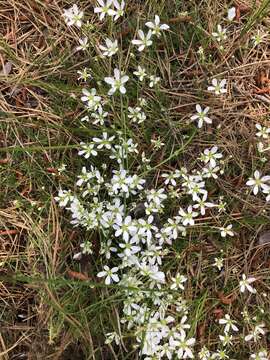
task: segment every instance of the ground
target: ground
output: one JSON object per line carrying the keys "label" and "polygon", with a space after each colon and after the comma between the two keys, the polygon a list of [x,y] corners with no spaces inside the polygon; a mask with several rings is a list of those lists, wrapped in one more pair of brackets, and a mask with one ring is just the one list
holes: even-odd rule
{"label": "ground", "polygon": [[[79,120],[85,112],[80,98],[83,85],[76,72],[86,66],[93,69],[97,81],[101,81],[107,72],[107,61],[99,61],[91,49],[88,54],[76,50],[80,36],[79,30],[64,23],[63,10],[73,5],[71,1],[61,0],[33,1],[0,1],[0,135],[0,294],[1,300],[0,357],[4,359],[136,359],[130,339],[120,351],[105,344],[104,334],[110,330],[110,325],[118,326],[121,298],[121,292],[102,286],[96,275],[99,270],[99,235],[94,232],[87,232],[70,224],[69,214],[59,207],[55,200],[60,187],[74,189],[76,177],[85,161],[77,155],[79,143],[102,133],[98,128],[83,125]],[[189,1],[150,0],[146,1],[128,1],[125,18],[117,24],[115,36],[125,49],[125,57],[130,50],[129,44],[138,25],[152,18],[155,13],[171,27],[168,36],[159,38],[147,64],[151,71],[162,78],[158,90],[147,87],[140,89],[140,95],[152,100],[147,114],[151,120],[143,127],[129,129],[130,134],[138,144],[139,154],[152,155],[152,170],[146,175],[148,186],[159,186],[163,183],[162,173],[194,165],[203,149],[217,146],[223,155],[223,173],[208,191],[217,202],[222,195],[227,204],[227,211],[217,217],[211,214],[199,217],[185,240],[177,243],[166,259],[167,273],[178,267],[184,268],[189,279],[185,292],[187,298],[192,300],[194,317],[191,326],[200,347],[214,345],[219,332],[217,322],[227,313],[232,314],[242,327],[243,317],[242,312],[246,305],[252,317],[256,316],[270,329],[269,307],[270,265],[268,232],[269,228],[269,206],[263,196],[255,196],[245,184],[257,168],[265,175],[270,174],[269,153],[257,151],[256,123],[269,127],[270,80],[269,39],[270,1]],[[92,44],[99,44],[107,37],[108,24],[99,21],[93,11],[94,1],[78,1],[79,5],[87,15],[90,24],[88,29]],[[197,103],[210,107],[214,125],[200,129],[189,122]],[[256,278],[257,294],[245,298],[239,295],[239,278],[243,272]],[[207,90],[212,78],[227,79],[227,95],[219,97],[214,96]],[[88,239],[94,244],[94,256],[84,255],[79,262],[72,257],[79,251],[79,244]],[[220,45],[211,35],[221,22],[229,27],[229,36]],[[243,347],[240,335],[236,340],[233,355],[235,359],[249,359],[248,347]],[[235,236],[222,238],[212,229],[233,223]],[[226,23],[227,9],[235,5],[237,12],[233,25]],[[223,250],[224,269],[220,272],[212,266],[215,259]],[[257,47],[252,44],[252,37],[259,32],[267,35]],[[270,349],[269,337],[267,333],[256,348]],[[161,150],[154,151],[152,141],[160,138],[165,144]],[[130,103],[135,106],[137,99],[136,89],[130,86]],[[119,122],[121,108],[114,103],[115,123]],[[136,58],[129,55],[127,67],[135,68]],[[58,171],[62,163],[68,165],[65,172]],[[178,200],[176,198],[169,211],[171,215]]]}

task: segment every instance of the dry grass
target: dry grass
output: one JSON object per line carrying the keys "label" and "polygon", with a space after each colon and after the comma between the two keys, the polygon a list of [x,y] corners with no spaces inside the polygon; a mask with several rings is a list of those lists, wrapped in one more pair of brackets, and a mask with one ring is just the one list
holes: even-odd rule
{"label": "dry grass", "polygon": [[[73,51],[78,34],[66,27],[60,14],[69,1],[0,0],[0,61],[3,69],[0,75],[0,260],[0,308],[1,314],[0,359],[121,359],[123,354],[116,354],[104,344],[102,333],[105,320],[115,325],[117,310],[109,316],[100,314],[95,305],[102,295],[111,299],[106,290],[89,289],[87,282],[78,279],[78,272],[93,282],[96,264],[87,259],[79,265],[74,264],[72,257],[84,235],[71,227],[52,199],[60,182],[71,187],[78,164],[73,147],[89,132],[79,126],[76,120],[82,112],[81,104],[72,96],[80,92],[76,79],[76,71],[89,63]],[[146,92],[159,106],[152,109],[153,118],[157,118],[146,131],[135,134],[142,150],[148,150],[150,139],[160,135],[176,147],[182,144],[182,134],[189,133],[187,122],[198,101],[211,108],[217,131],[210,130],[196,135],[184,154],[168,162],[166,150],[157,154],[157,161],[161,164],[151,180],[159,184],[160,171],[191,164],[204,147],[218,145],[226,156],[225,175],[218,183],[220,191],[225,195],[230,212],[224,215],[224,221],[236,223],[238,236],[224,246],[210,230],[210,225],[221,226],[218,219],[209,216],[198,220],[205,227],[195,227],[191,237],[169,260],[173,266],[180,260],[193,280],[187,291],[189,297],[197,299],[206,306],[198,316],[197,334],[201,343],[212,343],[211,335],[206,329],[215,328],[215,320],[234,305],[240,319],[244,303],[234,297],[238,290],[230,285],[244,271],[259,278],[259,292],[254,305],[254,315],[259,305],[269,312],[269,245],[258,246],[258,236],[269,228],[269,208],[264,201],[247,194],[245,184],[253,169],[263,167],[263,173],[270,173],[270,162],[263,163],[255,150],[254,125],[260,123],[269,126],[270,92],[266,90],[270,76],[269,46],[267,41],[258,48],[250,48],[248,44],[253,29],[268,30],[270,16],[259,17],[259,23],[251,22],[243,34],[237,25],[233,41],[228,41],[222,53],[207,37],[224,16],[224,6],[217,1],[191,1],[180,6],[175,0],[175,9],[166,10],[167,2],[151,0],[144,4],[134,1],[130,7],[131,24],[124,24],[119,35],[120,40],[128,33],[138,13],[144,14],[144,6],[150,14],[158,9],[163,11],[179,36],[179,44],[172,35],[166,44],[162,43],[152,58],[164,80],[160,93]],[[213,77],[226,78],[229,82],[229,94],[222,102],[205,91],[208,80]],[[210,265],[221,248],[225,249],[225,271],[214,275]],[[253,17],[252,1],[241,2],[241,21],[249,24],[248,19]],[[62,163],[70,164],[67,175],[59,175],[56,169]],[[95,40],[99,43],[103,29],[98,25],[94,32]],[[201,61],[197,52],[201,44],[205,49],[205,62]],[[81,1],[80,5],[91,12],[91,1]],[[179,11],[190,11],[190,17],[178,14]],[[110,311],[108,303],[104,301],[102,309]],[[219,193],[213,187],[213,195],[217,200]],[[163,106],[169,106],[169,112],[162,112]],[[270,326],[269,313],[264,320]],[[245,358],[239,349],[239,359]],[[210,231],[206,237],[206,227]]]}

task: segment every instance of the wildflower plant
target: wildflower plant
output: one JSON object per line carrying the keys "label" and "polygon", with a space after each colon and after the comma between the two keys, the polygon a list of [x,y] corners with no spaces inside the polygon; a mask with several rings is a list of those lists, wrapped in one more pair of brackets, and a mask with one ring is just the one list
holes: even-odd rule
{"label": "wildflower plant", "polygon": [[[203,224],[216,234],[221,242],[237,236],[233,223],[224,221],[225,201],[214,196],[216,183],[224,172],[225,152],[215,144],[203,147],[195,162],[186,167],[170,168],[169,163],[181,154],[181,146],[165,160],[157,164],[152,162],[158,152],[166,148],[165,140],[159,137],[151,139],[152,153],[140,150],[136,134],[141,132],[151,116],[148,112],[152,97],[145,99],[141,97],[143,83],[148,92],[158,91],[164,80],[162,74],[154,74],[149,71],[147,61],[143,62],[151,48],[171,30],[159,13],[147,21],[129,38],[129,52],[125,51],[123,43],[117,40],[116,24],[125,14],[125,1],[109,0],[97,0],[94,11],[100,22],[110,21],[110,33],[97,47],[90,38],[82,37],[77,49],[96,52],[98,65],[105,64],[103,76],[96,76],[93,69],[83,69],[78,73],[84,82],[80,101],[85,113],[81,121],[87,130],[90,123],[97,134],[80,143],[78,153],[84,163],[77,177],[74,190],[61,187],[55,199],[61,208],[65,208],[71,214],[71,224],[98,238],[99,250],[97,255],[99,267],[94,275],[99,285],[121,292],[119,328],[116,333],[113,328],[107,329],[105,343],[125,349],[124,340],[129,337],[137,354],[144,359],[185,359],[189,358],[210,359],[223,359],[230,358],[234,337],[240,330],[237,321],[227,313],[217,321],[220,331],[217,345],[210,349],[197,342],[192,310],[194,305],[186,291],[188,284],[192,282],[187,270],[179,265],[175,268],[168,268],[167,264],[175,255],[180,242],[188,242],[193,230]],[[189,125],[193,130],[182,147],[189,143],[198,129],[213,126],[211,107],[195,104],[196,113],[191,114]],[[268,176],[262,176],[257,169],[246,183],[256,196],[260,190],[263,194],[270,189]],[[83,20],[84,12],[75,5],[63,13],[67,25],[84,29]],[[212,96],[221,97],[227,95],[227,80],[213,78],[211,85],[204,87]],[[240,293],[256,294],[256,278],[243,276],[239,283]],[[256,325],[250,334],[246,335],[246,341],[259,340],[266,333],[262,323]],[[217,29],[212,35],[219,43],[229,36],[225,28],[218,24]],[[93,255],[93,245],[88,240],[80,244],[80,254]],[[222,273],[224,266],[223,252],[221,257],[215,258],[211,268]],[[269,130],[257,125],[257,137],[268,137]],[[250,354],[251,358],[265,357],[265,350],[258,349]],[[151,179],[161,167],[159,180],[154,185]],[[216,219],[220,226],[208,225],[209,216]],[[233,21],[235,12],[231,8],[228,20]],[[128,54],[134,52],[133,57]],[[134,91],[137,95],[134,100]]]}

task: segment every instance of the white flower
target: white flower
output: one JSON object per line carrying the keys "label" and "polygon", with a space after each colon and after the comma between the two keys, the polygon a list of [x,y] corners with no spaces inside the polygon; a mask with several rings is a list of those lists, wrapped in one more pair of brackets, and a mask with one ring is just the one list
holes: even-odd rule
{"label": "white flower", "polygon": [[92,254],[93,252],[92,248],[93,246],[92,242],[88,241],[83,242],[85,243],[80,244],[80,246],[82,250],[82,252],[80,253],[85,254]]}
{"label": "white flower", "polygon": [[230,358],[226,353],[226,351],[222,349],[223,350],[219,350],[213,353],[209,360],[212,359],[210,360],[215,359],[222,360],[226,359],[230,359]]}
{"label": "white flower", "polygon": [[195,196],[196,200],[196,204],[192,206],[196,209],[200,209],[200,211],[201,215],[205,215],[206,209],[207,208],[211,208],[215,207],[215,204],[206,201],[208,196],[208,194],[206,191],[201,198],[197,195]]}
{"label": "white flower", "polygon": [[122,169],[118,171],[114,171],[113,170],[114,174],[111,180],[112,187],[112,191],[116,194],[120,193],[119,192],[119,191],[125,193],[127,197],[128,196],[130,185],[131,187],[132,178],[129,176],[128,175],[126,170]]}
{"label": "white flower", "polygon": [[[126,141],[122,139],[122,150],[123,150],[127,153],[134,153],[138,154],[138,149],[137,151],[138,144],[132,142],[134,141],[130,138],[131,139],[127,139],[127,141]],[[134,174],[133,179],[138,178],[138,177],[139,176],[135,175]]]}
{"label": "white flower", "polygon": [[129,115],[128,113],[128,118],[130,118],[132,122],[138,123],[139,124],[145,121],[146,120],[146,116],[145,114],[140,107],[134,107],[136,108],[128,107]]}
{"label": "white flower", "polygon": [[137,243],[135,238],[130,238],[132,239],[126,240],[124,238],[124,243],[120,243],[119,246],[121,248],[125,251],[124,252],[123,254],[119,254],[119,257],[128,256],[128,257],[137,253],[141,250],[141,247],[133,244]]}
{"label": "white flower", "polygon": [[[165,343],[161,346],[160,346],[158,354],[159,354],[160,358],[160,359],[165,358],[165,356],[170,360],[171,360],[174,352],[174,348],[169,345],[168,343]],[[147,358],[143,359],[146,360],[147,360]],[[151,360],[151,358],[149,359]]]}
{"label": "white flower", "polygon": [[234,7],[230,8],[228,10],[228,16],[227,16],[229,21],[233,21],[236,16],[236,8]]}
{"label": "white flower", "polygon": [[208,86],[208,91],[212,91],[215,92],[216,95],[222,94],[227,92],[227,89],[225,88],[227,81],[228,80],[224,79],[219,82],[218,81],[215,77],[212,81],[212,85],[210,86]]}
{"label": "white flower", "polygon": [[88,68],[84,68],[82,71],[78,70],[77,73],[77,74],[81,76],[78,77],[78,80],[88,81],[86,80],[89,79],[92,77],[89,69]]}
{"label": "white flower", "polygon": [[252,278],[247,278],[245,274],[242,275],[242,280],[239,282],[240,290],[243,294],[244,293],[246,289],[247,290],[252,293],[256,293],[256,289],[253,288],[250,284],[257,280],[255,279],[257,278],[250,277]]}
{"label": "white flower", "polygon": [[251,37],[252,41],[253,41],[253,45],[256,47],[257,46],[261,43],[262,43],[263,39],[264,38],[268,35],[267,34],[263,33],[258,30],[256,34]]}
{"label": "white flower", "polygon": [[160,81],[160,77],[157,77],[153,75],[152,74],[149,78],[149,87],[151,88],[155,86]]}
{"label": "white flower", "polygon": [[183,285],[187,280],[187,278],[185,276],[181,275],[178,273],[177,272],[175,279],[173,276],[172,279],[172,285],[171,283],[170,289],[174,290],[179,289],[184,290],[184,285]]}
{"label": "white flower", "polygon": [[148,47],[152,45],[152,39],[151,41],[152,32],[150,29],[146,35],[145,35],[143,31],[142,30],[138,30],[138,33],[139,39],[136,39],[132,40],[132,44],[137,45],[138,47],[138,51],[140,52],[144,50],[146,46],[147,47]]}
{"label": "white flower", "polygon": [[160,212],[163,207],[163,205],[159,205],[161,206],[154,204],[156,203],[150,203],[146,202],[144,203],[145,211],[146,215],[153,215],[151,214]]}
{"label": "white flower", "polygon": [[79,198],[74,197],[74,198],[71,203],[69,208],[67,209],[71,211],[73,220],[72,219],[71,223],[76,225],[82,218],[85,213],[85,210],[83,206],[78,199]]}
{"label": "white flower", "polygon": [[163,189],[155,190],[157,189],[152,189],[147,192],[147,198],[148,202],[153,202],[157,205],[160,205],[167,197],[167,195],[163,193],[166,191]]}
{"label": "white flower", "polygon": [[263,193],[266,194],[266,202],[269,202],[270,200],[270,187],[269,189],[265,189],[264,188]]}
{"label": "white flower", "polygon": [[220,272],[221,270],[222,269],[224,265],[223,262],[224,264],[224,259],[221,257],[213,259],[215,260],[215,261],[213,265],[213,266],[217,267]]}
{"label": "white flower", "polygon": [[212,124],[212,120],[207,116],[207,112],[208,113],[210,108],[208,107],[207,107],[203,110],[199,104],[197,104],[196,107],[197,114],[191,116],[191,120],[193,121],[198,119],[198,128],[200,128],[202,127],[204,122],[210,124]]}
{"label": "white flower", "polygon": [[87,49],[89,46],[88,42],[88,38],[87,37],[83,37],[85,38],[79,39],[79,43],[80,45],[76,47],[77,52],[78,51],[83,50],[83,51],[87,50]]}
{"label": "white flower", "polygon": [[69,189],[67,192],[66,190],[62,190],[60,189],[58,193],[58,196],[54,198],[58,203],[59,201],[59,206],[61,207],[65,207],[68,203],[73,201],[74,199],[74,197]]}
{"label": "white flower", "polygon": [[206,347],[205,345],[201,350],[198,355],[199,355],[199,359],[202,360],[210,360],[211,358],[211,354],[210,352]]}
{"label": "white flower", "polygon": [[232,345],[232,339],[233,339],[232,335],[230,335],[227,333],[223,334],[225,335],[219,335],[219,338],[222,343],[222,344],[224,347],[230,345]]}
{"label": "white flower", "polygon": [[224,212],[226,211],[226,207],[227,203],[223,200],[223,196],[220,196],[219,199],[219,203],[217,205],[218,211],[219,213]]}
{"label": "white flower", "polygon": [[227,333],[232,329],[233,331],[237,332],[238,330],[237,326],[234,324],[237,322],[231,319],[229,314],[227,314],[226,313],[225,318],[219,320],[219,324],[225,325],[224,332]]}
{"label": "white flower", "polygon": [[74,25],[80,28],[82,25],[83,11],[79,10],[78,6],[75,3],[72,7],[64,11],[63,17],[65,18],[65,22],[66,22],[68,26],[70,26]]}
{"label": "white flower", "polygon": [[174,344],[177,348],[177,355],[179,359],[194,358],[193,352],[191,348],[192,347],[193,347],[195,343],[195,339],[193,338],[188,339],[184,336],[183,335],[182,337],[183,333],[178,341],[178,339],[174,341],[173,342],[173,346]]}
{"label": "white flower", "polygon": [[261,335],[265,335],[265,329],[264,331],[265,324],[263,323],[256,325],[252,333],[251,333],[246,336],[245,337],[245,341],[247,341],[247,342],[253,339],[256,343],[261,337]]}
{"label": "white flower", "polygon": [[[141,158],[142,164],[146,164],[146,165],[150,163],[151,161],[151,159],[147,157],[146,158],[145,151],[143,151],[141,155]],[[150,168],[148,165],[147,168]]]}
{"label": "white flower", "polygon": [[62,173],[66,170],[67,166],[67,165],[62,163],[57,169],[59,173]]}
{"label": "white flower", "polygon": [[144,98],[140,97],[139,96],[138,101],[139,106],[144,107],[147,103],[147,102]]}
{"label": "white flower", "polygon": [[226,237],[227,235],[232,236],[234,236],[234,232],[230,229],[232,229],[232,224],[229,224],[229,225],[225,227],[221,227],[219,228],[221,235],[221,237]]}
{"label": "white flower", "polygon": [[162,283],[165,283],[165,275],[163,272],[159,271],[158,266],[154,265],[148,265],[145,263],[143,263],[139,265],[139,266],[141,273],[143,276],[147,276],[154,280],[154,281]]}
{"label": "white flower", "polygon": [[104,270],[98,273],[97,276],[98,277],[104,277],[106,276],[105,280],[105,284],[108,285],[112,282],[119,282],[119,278],[117,274],[118,270],[118,267],[113,267],[111,270],[106,264],[104,267]]}
{"label": "white flower", "polygon": [[267,351],[263,349],[264,350],[259,351],[258,353],[252,354],[251,354],[250,358],[254,360],[269,360],[267,353]]}
{"label": "white flower", "polygon": [[217,27],[217,32],[213,32],[212,34],[213,38],[214,36],[218,42],[220,42],[226,39],[227,39],[226,30],[227,29],[223,29],[220,24]]}
{"label": "white flower", "polygon": [[113,241],[109,239],[106,243],[101,243],[101,244],[100,254],[105,254],[106,259],[110,259],[111,257],[111,252],[117,252],[117,249],[116,248],[111,246],[112,242]]}
{"label": "white flower", "polygon": [[115,9],[111,9],[109,10],[109,14],[110,16],[114,16],[114,20],[115,22],[118,18],[123,16],[124,14],[125,2],[123,0],[120,2],[116,1],[118,0],[113,0],[113,4]]}
{"label": "white flower", "polygon": [[198,197],[199,194],[204,194],[208,192],[205,189],[205,182],[203,181],[202,180],[201,176],[184,176],[185,181],[186,180],[182,185],[182,186],[187,188],[187,193],[191,195],[192,195],[193,202],[194,201],[196,201]]}
{"label": "white flower", "polygon": [[137,71],[135,71],[132,73],[138,77],[140,81],[143,81],[144,77],[146,77],[147,76],[146,69],[140,66],[139,65]]}
{"label": "white flower", "polygon": [[87,103],[87,108],[88,106],[89,110],[96,110],[98,107],[100,103],[101,99],[101,97],[96,95],[96,90],[95,88],[91,88],[89,92],[87,89],[83,89],[82,91],[83,95],[81,98],[82,101]]}
{"label": "white flower", "polygon": [[122,217],[118,216],[115,221],[115,223],[113,226],[113,227],[116,231],[115,232],[115,236],[117,237],[122,236],[125,242],[128,242],[130,236],[134,235],[137,230],[137,228],[134,224],[132,219],[131,216],[128,216],[123,219]]}
{"label": "white flower", "polygon": [[97,149],[102,149],[104,147],[109,150],[112,148],[112,141],[114,140],[115,136],[112,136],[108,138],[108,134],[109,133],[105,132],[102,134],[102,138],[93,138],[93,140],[97,145],[98,143]]}
{"label": "white flower", "polygon": [[153,235],[152,232],[157,232],[157,227],[152,224],[154,220],[154,218],[152,215],[148,216],[147,221],[144,219],[139,219],[138,222],[138,230],[139,228],[138,234],[144,236],[142,237],[146,239],[141,241],[144,242],[146,241],[149,246],[151,244],[151,240]]}
{"label": "white flower", "polygon": [[82,148],[83,149],[78,152],[78,155],[82,155],[83,156],[87,159],[91,156],[89,155],[97,156],[97,152],[94,148],[95,145],[93,143],[87,144],[86,144],[82,142],[80,144]]}
{"label": "white flower", "polygon": [[[91,113],[91,118],[92,116],[95,120],[93,122],[94,125],[98,124],[103,125],[104,125],[104,122],[107,116],[108,116],[108,112],[104,112],[102,107],[100,105],[97,110],[97,113]],[[82,122],[82,119],[81,120]]]}
{"label": "white flower", "polygon": [[166,243],[172,245],[172,237],[166,232],[164,228],[159,231],[161,232],[155,234],[156,239],[157,237],[158,243],[159,245],[163,245],[163,243]]}
{"label": "white flower", "polygon": [[108,38],[106,38],[105,41],[106,46],[100,45],[99,48],[103,51],[103,55],[109,57],[110,57],[117,53],[118,49],[118,42],[117,40],[113,41]]}
{"label": "white flower", "polygon": [[204,63],[206,58],[205,55],[205,51],[203,47],[201,45],[197,51],[197,55],[198,53],[201,62]]}
{"label": "white flower", "polygon": [[249,178],[249,179],[246,183],[247,186],[251,186],[253,191],[253,194],[256,195],[258,194],[260,188],[262,188],[262,190],[266,191],[270,189],[270,185],[264,183],[270,181],[270,176],[265,176],[261,177],[261,175],[259,171],[257,169],[254,173],[254,178]]}
{"label": "white flower", "polygon": [[103,20],[105,16],[106,15],[108,14],[109,16],[109,11],[111,8],[111,7],[113,0],[97,0],[97,1],[100,6],[94,8],[94,13],[96,13],[100,14],[99,16],[100,20]]}
{"label": "white flower", "polygon": [[203,168],[202,175],[205,178],[209,178],[218,179],[218,175],[217,174],[220,169],[220,167],[219,166],[213,167],[211,165],[207,167],[205,167]]}
{"label": "white flower", "polygon": [[161,177],[165,178],[164,184],[167,185],[171,183],[172,186],[176,186],[176,182],[175,179],[180,178],[181,175],[179,170],[175,170],[175,171],[168,174],[166,173],[161,174]]}
{"label": "white flower", "polygon": [[145,25],[152,30],[152,34],[155,35],[157,35],[158,38],[160,35],[161,30],[168,30],[169,28],[170,27],[166,24],[160,24],[160,19],[158,15],[155,15],[155,19],[153,24],[153,22],[147,22]]}
{"label": "white flower", "polygon": [[157,139],[151,139],[151,144],[153,144],[153,148],[156,150],[158,150],[162,148],[162,147],[166,144],[162,142],[160,136],[158,136]]}
{"label": "white flower", "polygon": [[181,207],[178,212],[181,218],[182,218],[182,222],[184,226],[191,225],[192,227],[195,223],[193,218],[199,215],[198,214],[198,213],[193,211],[193,209],[192,205],[189,205],[186,213]]}
{"label": "white flower", "polygon": [[130,78],[126,75],[122,75],[119,69],[115,68],[114,71],[114,77],[105,77],[104,81],[108,84],[111,85],[111,89],[109,90],[108,95],[111,95],[114,94],[118,89],[122,95],[126,93],[126,89],[124,85],[128,80]]}
{"label": "white flower", "polygon": [[217,160],[223,157],[223,155],[222,154],[217,152],[219,147],[215,146],[210,149],[205,149],[203,154],[200,159],[206,163],[210,162],[209,163],[212,168],[215,168],[217,164],[216,161]]}
{"label": "white flower", "polygon": [[176,339],[182,336],[182,337],[186,337],[186,333],[185,329],[190,329],[191,326],[188,324],[186,324],[187,317],[185,314],[181,319],[180,323],[177,324],[177,331],[180,333],[176,333],[175,336]]}
{"label": "white flower", "polygon": [[81,186],[86,182],[87,182],[91,179],[93,178],[93,174],[92,172],[88,172],[85,166],[84,168],[83,166],[82,171],[80,175],[78,175],[78,179],[79,179],[76,183],[77,186]]}
{"label": "white flower", "polygon": [[105,335],[106,337],[105,344],[110,344],[114,341],[116,345],[119,345],[121,340],[120,336],[115,332],[110,332],[112,333],[106,333]]}
{"label": "white flower", "polygon": [[138,154],[138,152],[137,148],[138,144],[134,144],[131,138],[126,141],[123,139],[121,139],[122,143],[121,145],[116,144],[112,149],[112,151],[110,157],[112,159],[116,159],[119,164],[123,164],[123,160],[126,159],[129,153],[134,153]]}
{"label": "white flower", "polygon": [[[184,236],[186,232],[184,227],[180,225],[179,224],[181,219],[179,216],[172,219],[169,218],[167,221],[167,224],[164,225],[164,232],[167,234],[171,242],[171,239],[177,239],[178,235],[178,232],[181,232]],[[168,243],[168,240],[167,241]]]}
{"label": "white flower", "polygon": [[121,202],[120,198],[114,198],[112,204],[108,204],[107,206],[108,210],[109,211],[113,213],[114,218],[118,217],[119,215],[122,216],[124,215],[124,206]]}
{"label": "white flower", "polygon": [[257,124],[255,125],[258,130],[259,130],[256,134],[257,137],[262,137],[263,139],[267,139],[270,133],[270,128],[263,126],[259,124]]}

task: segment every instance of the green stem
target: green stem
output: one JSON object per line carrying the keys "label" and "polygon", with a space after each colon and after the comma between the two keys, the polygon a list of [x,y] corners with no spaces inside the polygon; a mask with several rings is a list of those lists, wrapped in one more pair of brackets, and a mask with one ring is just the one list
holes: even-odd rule
{"label": "green stem", "polygon": [[156,169],[170,161],[175,158],[182,153],[189,144],[193,139],[197,132],[197,128],[195,128],[191,134],[188,140],[177,150],[167,158],[152,168],[148,170],[147,170],[141,174],[142,177],[149,173],[150,172]]}

